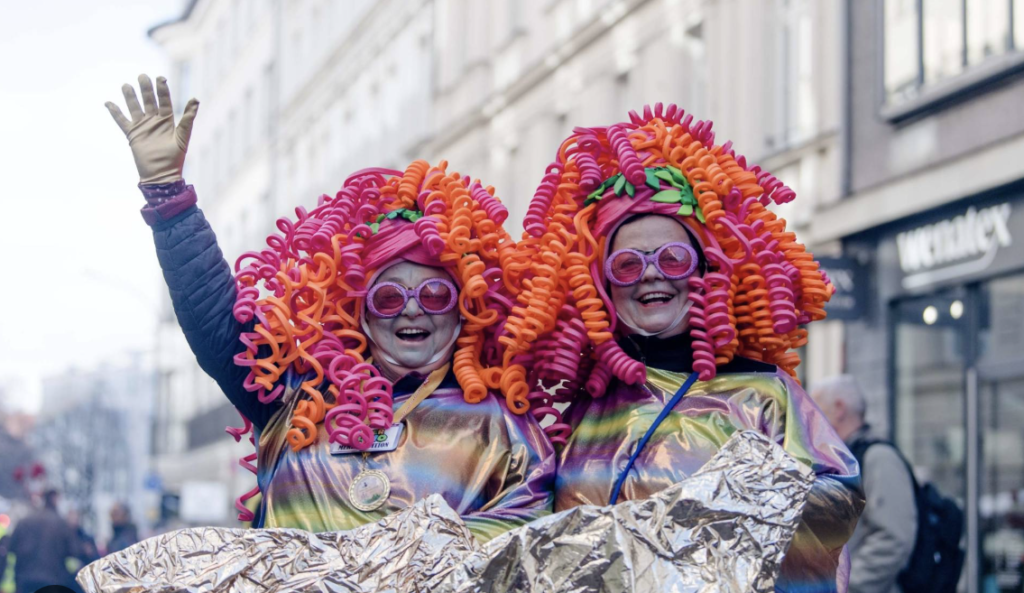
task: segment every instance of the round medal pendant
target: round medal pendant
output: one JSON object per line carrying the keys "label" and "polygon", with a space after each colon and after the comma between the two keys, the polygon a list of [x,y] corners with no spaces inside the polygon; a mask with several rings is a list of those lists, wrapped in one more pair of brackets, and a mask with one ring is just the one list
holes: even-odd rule
{"label": "round medal pendant", "polygon": [[349,496],[351,504],[358,510],[366,512],[375,510],[384,505],[390,493],[390,480],[383,472],[376,470],[364,470],[357,474],[349,488]]}

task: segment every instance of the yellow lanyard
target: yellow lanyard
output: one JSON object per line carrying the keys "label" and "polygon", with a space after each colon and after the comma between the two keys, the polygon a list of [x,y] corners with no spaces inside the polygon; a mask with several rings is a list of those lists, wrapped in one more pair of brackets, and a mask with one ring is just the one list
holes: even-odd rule
{"label": "yellow lanyard", "polygon": [[400,408],[394,415],[393,420],[393,424],[400,424],[418,405],[432,394],[442,382],[447,374],[450,367],[450,362],[446,364],[430,373],[424,382]]}

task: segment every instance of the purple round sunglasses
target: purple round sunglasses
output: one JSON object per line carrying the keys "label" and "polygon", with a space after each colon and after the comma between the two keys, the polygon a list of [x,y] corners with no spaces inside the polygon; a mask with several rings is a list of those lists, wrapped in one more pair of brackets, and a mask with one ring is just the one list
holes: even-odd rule
{"label": "purple round sunglasses", "polygon": [[670,242],[650,253],[634,249],[622,249],[614,252],[606,259],[604,267],[605,276],[612,284],[622,287],[636,285],[642,278],[649,264],[653,264],[660,273],[668,280],[679,280],[691,276],[697,268],[699,258],[696,251],[690,244],[679,242]]}
{"label": "purple round sunglasses", "polygon": [[410,298],[415,299],[421,309],[426,313],[432,315],[439,315],[447,313],[455,307],[458,297],[458,291],[455,285],[449,280],[440,278],[431,278],[422,282],[414,289],[409,289],[399,284],[392,282],[384,282],[377,284],[371,288],[367,295],[367,306],[371,314],[379,318],[393,318],[399,316],[407,305]]}

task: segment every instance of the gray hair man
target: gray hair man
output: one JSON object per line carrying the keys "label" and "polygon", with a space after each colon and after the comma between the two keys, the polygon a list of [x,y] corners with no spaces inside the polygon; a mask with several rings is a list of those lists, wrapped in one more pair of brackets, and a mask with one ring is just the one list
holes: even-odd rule
{"label": "gray hair man", "polygon": [[[895,580],[908,561],[914,548],[917,528],[917,513],[913,483],[908,467],[894,447],[881,445],[867,448],[861,461],[861,475],[866,504],[856,529],[848,544],[851,555],[850,593],[898,593],[901,589]],[[871,428],[865,421],[866,403],[863,393],[852,376],[843,375],[816,382],[810,394],[838,434],[853,451],[859,441],[882,437],[871,433]]]}

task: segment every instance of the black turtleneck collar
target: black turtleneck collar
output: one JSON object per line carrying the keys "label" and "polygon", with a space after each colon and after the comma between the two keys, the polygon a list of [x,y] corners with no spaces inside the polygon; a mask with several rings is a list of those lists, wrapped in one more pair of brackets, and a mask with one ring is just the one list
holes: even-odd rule
{"label": "black turtleneck collar", "polygon": [[[656,336],[628,335],[620,338],[616,341],[630,357],[652,368],[673,372],[691,372],[693,363],[692,339],[687,332],[663,339]],[[777,369],[776,365],[769,364],[735,355],[733,360],[727,364],[718,367],[718,374],[735,373],[774,373]]]}
{"label": "black turtleneck collar", "polygon": [[630,357],[650,367],[675,372],[691,372],[693,361],[692,338],[686,333],[678,335],[666,338],[660,338],[656,336],[645,336],[637,334],[622,337],[618,339],[618,343]]}
{"label": "black turtleneck collar", "polygon": [[[415,372],[410,372],[399,379],[393,386],[392,392],[394,397],[412,393],[426,380],[428,375]],[[458,388],[459,385],[454,372],[453,367],[451,367],[439,386],[438,389]]]}

